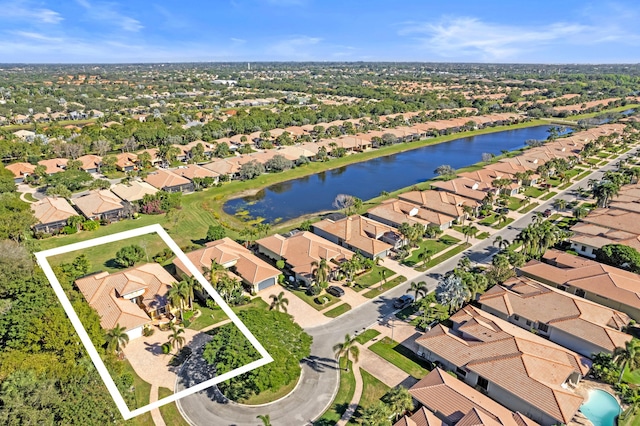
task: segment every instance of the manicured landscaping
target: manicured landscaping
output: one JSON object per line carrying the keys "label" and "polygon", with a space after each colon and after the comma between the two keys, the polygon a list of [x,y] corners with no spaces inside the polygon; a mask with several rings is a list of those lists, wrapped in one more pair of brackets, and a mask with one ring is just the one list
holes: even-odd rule
{"label": "manicured landscaping", "polygon": [[416,303],[414,303],[398,311],[395,315],[396,317],[401,320],[405,320],[418,311],[418,307]]}
{"label": "manicured landscaping", "polygon": [[568,182],[558,187],[559,190],[565,190],[574,184],[572,183],[574,182]]}
{"label": "manicured landscaping", "polygon": [[335,318],[351,310],[351,306],[346,303],[344,303],[324,313],[324,315],[331,318]]}
{"label": "manicured landscaping", "polygon": [[363,294],[363,296],[370,299],[375,297],[386,291],[387,291],[406,281],[406,277],[402,276],[397,276],[389,281],[383,284],[371,289]]}
{"label": "manicured landscaping", "polygon": [[346,410],[355,392],[355,378],[352,369],[352,363],[350,360],[347,367],[345,367],[346,358],[341,358],[340,361],[340,368],[341,366],[339,387],[336,395],[330,407],[319,419],[314,422],[314,426],[334,426],[340,419]]}
{"label": "manicured landscaping", "polygon": [[199,306],[196,304],[194,309],[200,309],[201,315],[193,320],[188,328],[198,331],[210,326],[218,323],[228,318],[221,308],[217,307],[214,310],[206,306]]}
{"label": "manicured landscaping", "polygon": [[511,196],[513,197],[509,197],[509,200],[507,206],[510,210],[515,211],[519,209],[524,203],[524,199],[519,198],[515,197]]}
{"label": "manicured landscaping", "polygon": [[[139,377],[131,365],[126,359],[122,363],[124,371],[131,374],[133,377],[133,384],[132,386],[134,391],[133,398],[133,406],[128,406],[131,410],[143,407],[149,404],[149,400],[151,385]],[[153,426],[154,424],[151,414],[147,412],[135,418],[137,424],[143,426]]]}
{"label": "manicured landscaping", "polygon": [[380,331],[373,329],[367,329],[362,333],[358,335],[355,339],[356,342],[363,345],[372,339],[380,335]]}
{"label": "manicured landscaping", "polygon": [[488,238],[490,235],[489,233],[485,231],[475,236],[477,237],[474,238],[481,240]]}
{"label": "manicured landscaping", "polygon": [[575,180],[576,182],[581,180],[587,177],[591,174],[592,174],[592,171],[588,171],[579,175]]}
{"label": "manicured landscaping", "polygon": [[414,352],[397,342],[386,337],[370,346],[369,349],[378,355],[415,378],[420,379],[427,375],[430,371],[426,367],[426,363],[418,358]]}
{"label": "manicured landscaping", "polygon": [[418,271],[425,271],[430,268],[455,256],[468,248],[471,244],[465,242],[452,249],[441,255],[433,259],[425,265],[414,269]]}
{"label": "manicured landscaping", "polygon": [[37,202],[38,200],[29,192],[25,192],[23,197],[24,197],[25,200],[32,202]]}
{"label": "manicured landscaping", "polygon": [[[311,296],[306,293],[306,288],[302,288],[298,289],[291,289],[290,291],[315,309],[319,311],[325,309],[330,306],[339,302],[339,300],[333,296],[323,291],[320,295],[316,296]],[[316,302],[325,300],[326,298],[326,302],[322,303]]]}
{"label": "manicured landscaping", "polygon": [[492,228],[497,229],[501,229],[508,225],[512,223],[515,219],[513,218],[508,217],[505,221],[501,222],[495,224]]}
{"label": "manicured landscaping", "polygon": [[408,266],[414,266],[421,261],[419,258],[420,253],[430,252],[432,256],[445,249],[459,242],[457,238],[448,235],[444,235],[437,240],[431,239],[424,239],[419,243],[419,247],[413,250],[411,255],[406,259],[402,263]]}
{"label": "manicured landscaping", "polygon": [[523,193],[526,196],[533,198],[537,198],[544,194],[546,190],[531,186],[528,186]]}
{"label": "manicured landscaping", "polygon": [[349,422],[349,424],[361,424],[357,421],[363,410],[379,402],[382,397],[390,390],[390,387],[385,384],[363,369],[360,369],[363,383],[363,392],[356,412]]}
{"label": "manicured landscaping", "polygon": [[557,195],[557,192],[554,192],[552,191],[548,193],[541,197],[541,201],[542,200],[546,201],[550,199],[556,195]]}
{"label": "manicured landscaping", "polygon": [[532,203],[520,210],[519,213],[525,214],[531,211],[539,206],[539,203]]}
{"label": "manicured landscaping", "polygon": [[[186,426],[191,425],[183,418],[174,402],[163,405],[159,409],[162,417],[167,425]],[[162,399],[169,396],[173,394],[172,390],[162,387],[158,388],[158,399]]]}
{"label": "manicured landscaping", "polygon": [[299,381],[299,377],[290,382],[290,383],[280,388],[275,391],[268,389],[263,391],[256,395],[252,396],[241,402],[246,405],[260,405],[273,402],[278,400],[284,397],[293,391]]}
{"label": "manicured landscaping", "polygon": [[354,283],[355,289],[364,289],[378,283],[383,280],[383,273],[385,278],[389,278],[394,275],[394,272],[387,268],[379,265],[375,265],[370,271],[359,276],[355,278]]}
{"label": "manicured landscaping", "polygon": [[497,221],[498,215],[492,213],[479,221],[478,224],[486,226],[490,226]]}

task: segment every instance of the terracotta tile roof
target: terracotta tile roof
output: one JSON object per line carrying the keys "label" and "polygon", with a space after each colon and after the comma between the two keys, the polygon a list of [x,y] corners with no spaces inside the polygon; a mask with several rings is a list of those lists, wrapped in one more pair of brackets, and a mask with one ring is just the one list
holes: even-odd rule
{"label": "terracotta tile roof", "polygon": [[631,272],[616,268],[593,261],[553,250],[548,250],[544,257],[546,261],[553,264],[531,261],[521,268],[520,272],[528,277],[557,285],[569,285],[598,295],[629,307],[640,309],[640,276]]}
{"label": "terracotta tile roof", "polygon": [[567,423],[573,416],[583,402],[583,398],[562,386],[571,375],[577,373],[583,375],[587,373],[591,365],[589,360],[516,326],[468,305],[450,318],[454,324],[454,330],[439,324],[415,341],[426,350],[457,366],[474,372],[505,391],[531,404],[560,422]]}
{"label": "terracotta tile roof", "polygon": [[395,228],[383,224],[372,219],[358,215],[354,215],[335,221],[327,219],[313,224],[313,228],[322,230],[341,239],[349,245],[363,252],[375,256],[379,253],[392,249],[391,245],[378,239],[382,237],[384,233],[389,232],[397,233]]}
{"label": "terracotta tile roof", "polygon": [[158,189],[143,181],[131,181],[127,184],[122,183],[114,185],[110,190],[122,199],[126,201],[137,201],[142,199],[146,194],[152,195],[158,192]]}
{"label": "terracotta tile roof", "polygon": [[463,206],[468,206],[474,208],[478,207],[479,203],[475,200],[451,193],[443,191],[426,190],[424,191],[411,191],[399,195],[398,198],[421,206],[427,209],[431,210],[455,217],[459,217],[464,215],[464,211]]}
{"label": "terracotta tile roof", "polygon": [[483,168],[478,170],[469,172],[461,173],[457,176],[464,178],[467,178],[475,181],[485,183],[492,186],[492,182],[497,179],[505,179],[514,180],[514,176],[510,174],[487,168]]}
{"label": "terracotta tile roof", "polygon": [[486,197],[487,193],[496,191],[489,185],[466,178],[456,178],[448,181],[436,181],[431,184],[432,188],[437,188],[446,191],[468,198],[478,201],[482,201]]}
{"label": "terracotta tile roof", "polygon": [[[187,256],[198,269],[203,273],[204,268],[210,268],[213,260],[226,268],[235,267],[236,273],[244,280],[252,285],[256,285],[269,278],[280,276],[280,271],[257,257],[249,250],[227,237],[223,239],[207,243],[204,248],[187,253]],[[191,275],[186,267],[179,258],[173,261],[177,268],[185,273]]]}
{"label": "terracotta tile roof", "polygon": [[104,272],[77,279],[75,283],[91,307],[96,310],[101,319],[101,325],[103,329],[108,330],[113,328],[118,324],[128,330],[138,327],[149,322],[150,318],[140,306],[123,297],[138,291],[144,291],[141,295],[142,304],[152,311],[167,304],[166,296],[169,289],[176,280],[161,266],[155,263],[147,263],[124,271],[111,274]]}
{"label": "terracotta tile roof", "polygon": [[137,155],[133,153],[126,152],[124,153],[120,153],[116,155],[116,165],[122,169],[124,169],[127,167],[133,167],[137,161]]}
{"label": "terracotta tile roof", "polygon": [[172,169],[171,171],[178,175],[186,178],[192,180],[195,178],[199,178],[210,177],[214,178],[219,176],[216,172],[194,164],[189,164],[189,165],[178,167],[180,168]]}
{"label": "terracotta tile roof", "polygon": [[68,159],[62,158],[53,158],[55,159],[42,160],[37,163],[46,167],[46,174],[52,174],[57,173],[63,171],[66,166]]}
{"label": "terracotta tile roof", "polygon": [[580,339],[598,346],[606,351],[612,352],[616,347],[623,346],[626,341],[630,340],[631,336],[621,331],[622,327],[626,326],[630,320],[629,316],[621,312],[546,286],[526,277],[517,277],[507,281],[502,285],[496,285],[485,293],[479,298],[479,303],[509,316],[516,314],[528,320],[547,324],[571,334]]}
{"label": "terracotta tile roof", "polygon": [[228,159],[219,159],[201,166],[219,175],[232,175],[238,173],[240,169],[240,164],[233,162]]}
{"label": "terracotta tile roof", "polygon": [[396,426],[449,426],[444,421],[440,419],[433,413],[428,410],[424,407],[420,407],[415,413],[410,416],[404,416],[393,425]]}
{"label": "terracotta tile roof", "polygon": [[72,216],[77,216],[78,212],[72,207],[66,199],[59,197],[46,197],[30,205],[35,217],[38,219],[39,223],[44,224],[65,220]]}
{"label": "terracotta tile roof", "polygon": [[86,217],[92,217],[107,212],[118,209],[122,209],[124,206],[123,202],[114,194],[108,190],[100,190],[96,191],[91,191],[87,194],[71,200]]}
{"label": "terracotta tile roof", "polygon": [[282,257],[291,266],[293,271],[304,276],[311,274],[313,270],[312,262],[318,262],[322,259],[326,259],[329,265],[335,269],[341,261],[351,259],[354,253],[347,249],[335,244],[308,231],[303,231],[289,237],[284,237],[278,234],[261,239],[256,241],[257,244]]}
{"label": "terracotta tile roof", "polygon": [[99,167],[102,161],[102,157],[96,155],[90,154],[89,155],[85,155],[78,158],[77,157],[77,161],[80,161],[82,164],[81,168],[86,171],[87,170],[94,169]]}
{"label": "terracotta tile roof", "polygon": [[511,411],[439,368],[435,368],[428,375],[413,386],[409,391],[415,399],[421,403],[430,412],[437,413],[439,418],[447,424],[465,425],[470,426],[474,425],[533,426],[538,424],[519,413]]}
{"label": "terracotta tile roof", "polygon": [[579,222],[570,229],[573,234],[570,238],[570,241],[577,244],[583,244],[591,247],[600,248],[605,245],[610,244],[620,244],[630,246],[640,251],[640,236],[629,232],[612,229],[602,226],[589,223]]}
{"label": "terracotta tile roof", "polygon": [[20,162],[18,163],[13,163],[5,166],[5,168],[13,173],[15,178],[19,178],[33,173],[36,166],[29,163]]}
{"label": "terracotta tile roof", "polygon": [[[368,213],[389,221],[399,224],[406,222],[410,224],[419,223],[425,226],[432,224],[439,226],[450,223],[456,220],[458,216],[449,215],[436,211],[425,208],[427,206],[419,206],[410,202],[396,199],[389,199],[374,207],[368,210]],[[456,206],[452,206],[454,214],[458,214]],[[434,206],[440,210],[446,210],[440,206]]]}
{"label": "terracotta tile roof", "polygon": [[599,208],[590,212],[587,217],[583,218],[584,222],[598,225],[639,235],[640,235],[640,213],[614,209]]}
{"label": "terracotta tile roof", "polygon": [[181,185],[189,184],[190,182],[187,178],[180,176],[176,174],[172,171],[163,169],[158,169],[153,172],[149,173],[145,179],[146,182],[155,187],[159,189]]}

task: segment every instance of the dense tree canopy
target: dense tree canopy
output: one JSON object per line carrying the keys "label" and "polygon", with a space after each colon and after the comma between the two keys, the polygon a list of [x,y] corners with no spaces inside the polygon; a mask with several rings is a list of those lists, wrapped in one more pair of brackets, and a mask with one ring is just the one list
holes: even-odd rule
{"label": "dense tree canopy", "polygon": [[[300,326],[293,322],[290,315],[274,310],[250,309],[237,314],[241,320],[275,360],[271,363],[218,385],[221,391],[228,397],[234,400],[242,400],[269,389],[276,390],[298,378],[301,369],[299,362],[310,354],[311,337],[304,332]],[[217,329],[212,341],[207,344],[203,356],[208,363],[216,366],[218,374],[223,374],[259,358],[259,354],[234,324],[227,324]]]}
{"label": "dense tree canopy", "polygon": [[635,249],[626,245],[616,244],[608,244],[595,251],[596,259],[597,261],[621,268],[629,270],[635,273],[640,273],[640,253]]}

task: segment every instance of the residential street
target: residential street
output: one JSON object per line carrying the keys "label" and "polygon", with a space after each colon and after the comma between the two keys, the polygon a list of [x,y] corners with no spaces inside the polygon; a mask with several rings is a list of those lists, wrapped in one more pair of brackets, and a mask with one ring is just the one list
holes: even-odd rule
{"label": "residential street", "polygon": [[[231,403],[221,403],[213,401],[206,391],[184,398],[176,403],[192,424],[199,425],[256,425],[260,422],[255,416],[269,413],[272,424],[300,425],[307,424],[322,414],[331,402],[334,394],[337,390],[339,376],[332,347],[343,340],[346,333],[352,334],[360,332],[378,321],[383,321],[396,310],[391,306],[393,300],[406,292],[409,287],[409,281],[372,300],[357,307],[327,324],[305,329],[314,339],[311,351],[311,359],[303,365],[303,377],[298,387],[287,397],[280,401],[260,407],[249,407]],[[522,228],[530,223],[535,212],[542,212],[552,206],[554,199],[561,198],[571,201],[576,200],[575,189],[586,186],[588,179],[600,179],[604,171],[615,169],[615,164],[620,159],[614,159],[607,165],[548,201],[540,201],[540,206],[486,239],[479,242],[464,252],[432,268],[412,281],[425,281],[430,291],[434,290],[441,275],[453,269],[461,257],[468,256],[473,262],[486,263],[499,249],[493,246],[493,240],[497,235],[512,242]],[[628,153],[620,158],[627,158]]]}

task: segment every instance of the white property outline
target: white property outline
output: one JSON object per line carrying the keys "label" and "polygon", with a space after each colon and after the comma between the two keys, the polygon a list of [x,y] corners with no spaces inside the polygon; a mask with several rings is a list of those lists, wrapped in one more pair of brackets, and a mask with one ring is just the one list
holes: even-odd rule
{"label": "white property outline", "polygon": [[[127,420],[161,406],[210,387],[214,385],[272,362],[273,358],[247,328],[195,266],[167,233],[159,223],[139,228],[39,252],[34,254],[38,263],[44,272],[101,377],[125,420]],[[167,245],[182,262],[225,313],[259,353],[262,358],[223,374],[178,392],[142,407],[130,410],[95,347],[51,267],[47,259],[49,257],[144,235],[156,232]]]}

